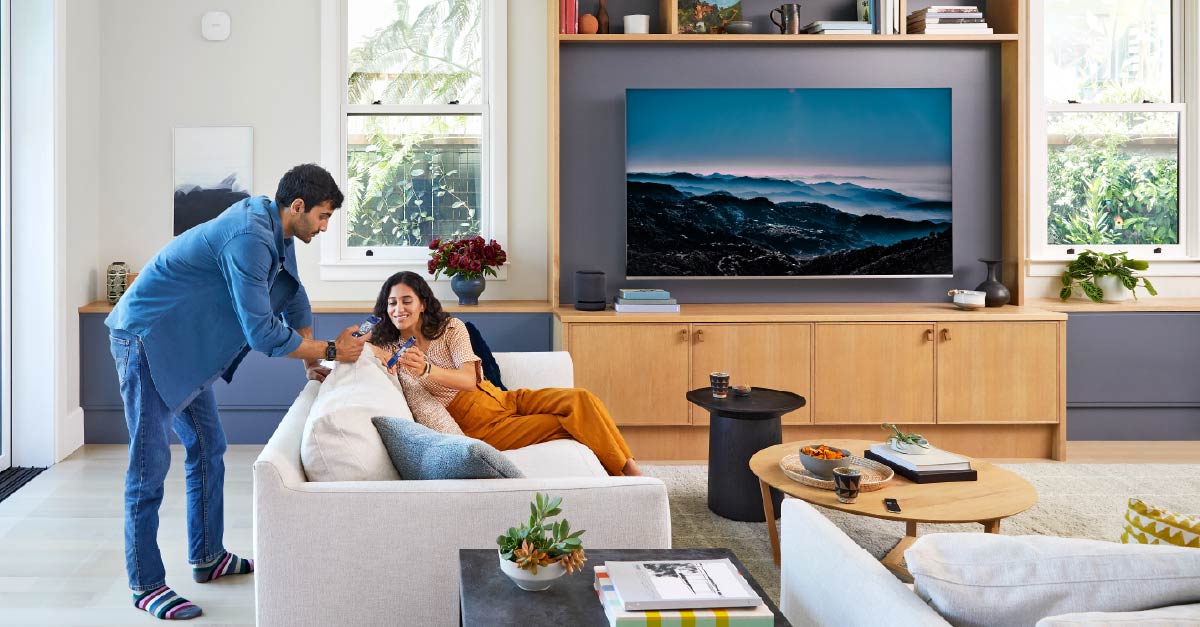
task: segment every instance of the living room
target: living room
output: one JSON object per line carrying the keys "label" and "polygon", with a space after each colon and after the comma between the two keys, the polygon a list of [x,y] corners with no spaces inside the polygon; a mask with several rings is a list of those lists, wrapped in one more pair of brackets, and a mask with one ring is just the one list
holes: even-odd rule
{"label": "living room", "polygon": [[[308,341],[334,345],[332,372],[251,350],[230,381],[209,381],[224,438],[223,536],[230,576],[197,581],[183,445],[173,438],[156,536],[171,593],[204,610],[195,624],[468,624],[617,623],[597,596],[597,566],[631,560],[730,560],[775,624],[1003,624],[1200,623],[1200,398],[1190,380],[1200,348],[1200,196],[1188,147],[1199,145],[1200,13],[1183,0],[814,1],[801,6],[765,0],[256,0],[233,3],[138,0],[3,0],[4,40],[4,381],[0,460],[0,625],[151,625],[161,604],[138,607],[136,593],[156,591],[127,572],[130,412],[108,315],[158,285],[156,254],[235,202],[184,205],[196,186],[279,202],[278,185],[297,164],[322,165],[346,197],[327,224],[303,233],[311,212],[276,212],[311,310]],[[435,424],[381,364],[345,363],[349,332],[372,314],[402,327],[380,286],[399,270],[414,271],[450,317],[471,325],[483,375],[509,389],[583,388],[601,403],[637,465],[624,473],[580,435],[506,450],[489,459],[507,478],[427,478],[406,462],[426,454],[373,419],[411,415],[395,430]],[[525,523],[540,494],[562,503],[541,508],[564,538],[543,558],[568,571],[538,594],[515,585],[534,571],[501,537]],[[215,343],[208,323],[178,330],[177,356]],[[358,446],[318,445],[318,437],[337,432]],[[481,255],[482,267],[456,266],[449,255]],[[446,247],[477,235],[496,249]],[[921,475],[935,458],[958,476]],[[1020,561],[1022,577],[996,564]]]}

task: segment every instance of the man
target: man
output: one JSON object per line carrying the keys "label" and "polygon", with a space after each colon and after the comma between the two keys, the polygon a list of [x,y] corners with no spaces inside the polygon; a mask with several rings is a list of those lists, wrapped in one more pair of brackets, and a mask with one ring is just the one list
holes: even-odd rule
{"label": "man", "polygon": [[156,539],[165,478],[170,464],[169,428],[173,428],[185,448],[189,557],[195,581],[205,583],[223,576],[253,572],[253,562],[228,553],[223,546],[223,455],[227,445],[211,386],[219,376],[230,382],[239,362],[251,350],[304,360],[307,378],[321,381],[328,372],[317,360],[356,361],[369,334],[354,338],[351,326],[330,342],[312,340],[310,304],[297,272],[294,238],[308,243],[328,226],[328,220],[344,199],[330,173],[315,164],[295,166],[280,179],[274,202],[264,196],[243,199],[210,221],[187,230],[157,253],[106,319],[130,436],[129,457],[125,488],[125,541],[126,565],[135,606],[161,619],[186,619],[201,615],[201,609],[173,592],[165,583],[165,570]]}

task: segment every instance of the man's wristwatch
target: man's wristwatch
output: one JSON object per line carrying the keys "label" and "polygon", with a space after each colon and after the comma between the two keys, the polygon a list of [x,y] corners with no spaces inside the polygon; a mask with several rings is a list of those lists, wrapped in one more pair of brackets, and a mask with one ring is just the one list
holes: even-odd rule
{"label": "man's wristwatch", "polygon": [[328,341],[325,351],[325,359],[329,361],[336,361],[337,350],[336,349],[336,345],[334,341]]}

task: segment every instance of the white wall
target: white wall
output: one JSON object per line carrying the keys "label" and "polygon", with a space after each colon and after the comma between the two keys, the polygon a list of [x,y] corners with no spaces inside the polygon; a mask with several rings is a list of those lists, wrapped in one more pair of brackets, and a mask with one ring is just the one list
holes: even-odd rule
{"label": "white wall", "polygon": [[[320,160],[319,0],[202,1],[198,0],[105,0],[100,22],[100,201],[96,207],[71,207],[70,212],[101,210],[97,270],[113,260],[123,260],[140,269],[172,236],[171,132],[174,126],[253,125],[255,151],[253,193],[273,196],[278,178],[294,164]],[[546,182],[546,72],[545,3],[521,0],[509,3],[509,237],[503,242],[511,260],[507,281],[488,281],[487,299],[547,299]],[[297,244],[301,277],[312,300],[373,300],[379,282],[332,282],[319,279],[319,244]],[[215,9],[231,14],[232,36],[225,42],[208,42],[199,33],[200,15]],[[453,298],[446,280],[434,286],[440,298]],[[93,286],[93,299],[102,298],[102,287]]]}

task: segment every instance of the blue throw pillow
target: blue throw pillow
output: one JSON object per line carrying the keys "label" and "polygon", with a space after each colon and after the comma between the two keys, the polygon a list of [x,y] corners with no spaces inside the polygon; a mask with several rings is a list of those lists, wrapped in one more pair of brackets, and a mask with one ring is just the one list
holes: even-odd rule
{"label": "blue throw pillow", "polygon": [[394,466],[403,480],[519,478],[525,477],[516,465],[499,451],[483,441],[465,436],[439,433],[410,420],[379,416],[371,419],[378,431]]}
{"label": "blue throw pillow", "polygon": [[470,322],[465,322],[473,352],[480,358],[483,374],[486,379],[501,390],[508,391],[501,379],[500,369],[489,347],[484,340],[478,329]]}

